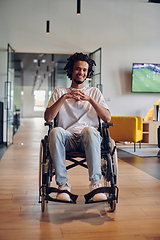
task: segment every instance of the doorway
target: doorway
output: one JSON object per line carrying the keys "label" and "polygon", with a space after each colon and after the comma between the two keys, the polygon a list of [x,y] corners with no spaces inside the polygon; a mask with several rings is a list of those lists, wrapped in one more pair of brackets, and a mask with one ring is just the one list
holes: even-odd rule
{"label": "doorway", "polygon": [[[43,117],[43,111],[38,111],[41,109],[46,107],[49,99],[52,93],[56,87],[70,87],[70,79],[68,79],[64,70],[64,67],[68,59],[71,54],[33,53],[21,53],[15,52],[15,66],[16,64],[15,73],[15,78],[16,86],[15,90],[16,94],[15,93],[16,98],[14,98],[15,104],[14,104],[17,109],[20,109],[21,118],[26,117]],[[94,86],[98,88],[103,92],[101,81],[101,48],[99,48],[88,55],[96,62],[96,66],[94,68],[94,74],[92,78],[84,82],[86,87]],[[42,108],[38,107],[39,108],[35,107],[35,91],[45,91],[44,97],[45,95],[44,105]]]}

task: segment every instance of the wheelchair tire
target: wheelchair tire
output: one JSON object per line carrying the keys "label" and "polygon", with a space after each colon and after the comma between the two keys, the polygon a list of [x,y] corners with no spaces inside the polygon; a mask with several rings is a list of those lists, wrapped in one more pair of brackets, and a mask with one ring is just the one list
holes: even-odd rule
{"label": "wheelchair tire", "polygon": [[45,209],[45,202],[46,186],[46,177],[45,173],[46,165],[45,167],[46,159],[46,135],[45,138],[41,140],[40,147],[39,164],[39,199],[42,199],[39,201],[41,204],[41,209],[43,213]]}
{"label": "wheelchair tire", "polygon": [[110,206],[110,212],[115,212],[116,208],[116,200],[111,200],[113,201],[109,202]]}
{"label": "wheelchair tire", "polygon": [[45,209],[45,196],[46,195],[42,194],[41,199],[41,209],[43,213]]}
{"label": "wheelchair tire", "polygon": [[[42,157],[43,151],[42,153],[43,149],[42,151],[43,147],[42,141],[41,139],[40,148],[39,161],[39,191],[42,185],[42,177],[41,173],[42,171],[41,167]],[[40,193],[40,195],[41,195],[41,194]]]}
{"label": "wheelchair tire", "polygon": [[[113,170],[115,177],[116,175],[116,180],[115,184],[117,184],[118,176],[118,159],[117,154],[117,150],[115,147],[114,153],[112,157],[113,166],[112,164],[113,168]],[[113,151],[113,150],[116,145],[114,140],[112,139],[110,139],[111,143],[111,151]]]}
{"label": "wheelchair tire", "polygon": [[46,152],[45,145],[45,139],[43,140],[42,138],[40,146],[39,162],[39,189],[42,188],[43,183],[44,184],[43,180],[43,176],[45,173],[45,156]]}

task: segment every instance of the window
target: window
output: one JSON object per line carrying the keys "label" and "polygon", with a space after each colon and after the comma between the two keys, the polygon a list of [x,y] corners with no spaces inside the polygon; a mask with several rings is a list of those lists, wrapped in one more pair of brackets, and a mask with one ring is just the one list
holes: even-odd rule
{"label": "window", "polygon": [[35,90],[34,93],[34,111],[44,111],[45,109],[45,98],[46,92],[43,90]]}

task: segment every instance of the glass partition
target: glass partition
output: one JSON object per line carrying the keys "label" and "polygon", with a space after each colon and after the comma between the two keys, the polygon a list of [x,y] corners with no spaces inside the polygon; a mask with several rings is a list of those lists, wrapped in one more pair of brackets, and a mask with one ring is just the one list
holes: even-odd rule
{"label": "glass partition", "polygon": [[6,138],[7,146],[13,143],[13,130],[14,106],[14,70],[14,51],[8,43],[8,50],[7,48],[8,53],[7,64],[7,80],[5,83],[5,107],[7,116],[6,117],[7,122],[6,133]]}
{"label": "glass partition", "polygon": [[55,88],[60,87],[69,87],[71,83],[71,82],[68,78],[65,72],[64,68],[66,64],[66,62],[57,62],[54,67],[51,73],[48,77],[48,98],[50,98],[52,93],[53,92]]}

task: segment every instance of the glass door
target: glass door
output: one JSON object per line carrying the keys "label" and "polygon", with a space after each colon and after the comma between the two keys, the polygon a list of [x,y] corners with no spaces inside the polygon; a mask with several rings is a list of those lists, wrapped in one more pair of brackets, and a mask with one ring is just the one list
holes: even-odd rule
{"label": "glass door", "polygon": [[101,48],[98,49],[93,52],[89,54],[90,58],[94,60],[96,64],[97,65],[93,67],[94,73],[93,77],[92,75],[91,85],[92,87],[96,87],[100,89],[101,92],[103,92],[103,90],[101,82]]}
{"label": "glass door", "polygon": [[13,129],[14,105],[14,70],[15,72],[14,63],[14,56],[15,52],[14,51],[8,43],[8,47],[7,49],[8,53],[7,62],[7,80],[5,83],[5,100],[6,118],[6,141],[8,147],[12,142],[13,144]]}

